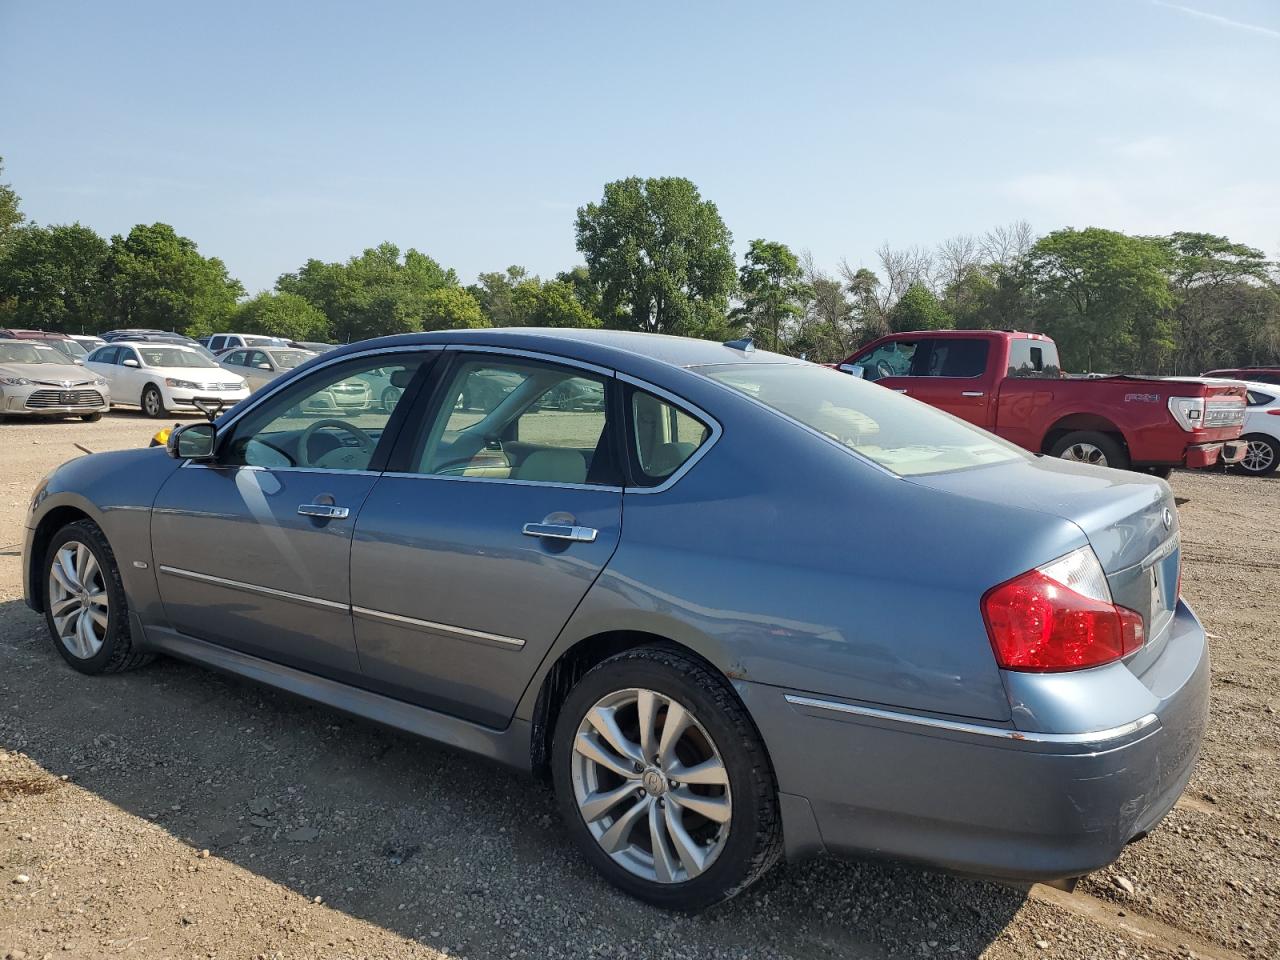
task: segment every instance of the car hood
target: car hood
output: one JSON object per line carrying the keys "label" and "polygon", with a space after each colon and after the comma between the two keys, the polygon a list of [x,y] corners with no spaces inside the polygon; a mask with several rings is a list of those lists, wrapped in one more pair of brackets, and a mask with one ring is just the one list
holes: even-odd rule
{"label": "car hood", "polygon": [[66,381],[72,386],[98,380],[98,376],[80,365],[55,363],[11,364],[0,364],[0,376],[29,379],[35,382],[47,382],[60,386]]}
{"label": "car hood", "polygon": [[1111,574],[1141,563],[1168,542],[1178,530],[1178,520],[1172,493],[1166,482],[1150,476],[1045,457],[1030,457],[995,465],[911,478],[911,483],[981,501],[1015,506],[1065,519],[1077,525],[1086,534],[1106,573]]}

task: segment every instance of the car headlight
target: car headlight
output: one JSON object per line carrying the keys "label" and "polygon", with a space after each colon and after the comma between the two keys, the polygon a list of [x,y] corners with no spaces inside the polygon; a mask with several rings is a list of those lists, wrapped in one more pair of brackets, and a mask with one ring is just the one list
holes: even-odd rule
{"label": "car headlight", "polygon": [[202,389],[200,385],[194,382],[190,381],[172,378],[166,378],[165,382],[167,386],[175,388],[188,389],[193,390]]}
{"label": "car headlight", "polygon": [[29,379],[21,377],[0,377],[0,385],[17,386],[23,386],[28,385],[32,382]]}

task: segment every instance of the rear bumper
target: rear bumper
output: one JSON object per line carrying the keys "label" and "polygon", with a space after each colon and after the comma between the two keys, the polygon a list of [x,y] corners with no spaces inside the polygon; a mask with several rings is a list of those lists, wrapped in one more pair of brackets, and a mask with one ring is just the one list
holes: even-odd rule
{"label": "rear bumper", "polygon": [[1237,463],[1244,455],[1248,445],[1242,440],[1231,440],[1219,442],[1196,444],[1187,448],[1183,464],[1189,468],[1206,468],[1220,462],[1228,464]]}
{"label": "rear bumper", "polygon": [[767,743],[784,797],[784,830],[789,856],[818,852],[892,857],[973,875],[1032,881],[1078,876],[1113,862],[1127,842],[1149,830],[1170,810],[1190,778],[1204,729],[1208,698],[1208,659],[1202,627],[1182,604],[1157,667],[1140,714],[1133,721],[1090,734],[1038,734],[948,718],[923,718],[752,683],[738,685]]}

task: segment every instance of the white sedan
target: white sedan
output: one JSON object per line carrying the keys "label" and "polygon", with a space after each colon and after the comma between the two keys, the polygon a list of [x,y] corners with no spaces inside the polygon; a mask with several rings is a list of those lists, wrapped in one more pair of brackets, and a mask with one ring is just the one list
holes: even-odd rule
{"label": "white sedan", "polygon": [[1246,382],[1248,389],[1246,415],[1242,437],[1248,444],[1245,455],[1235,468],[1239,472],[1255,476],[1265,476],[1274,473],[1280,465],[1280,385],[1260,382]]}
{"label": "white sedan", "polygon": [[110,383],[112,405],[138,405],[149,417],[160,417],[169,411],[198,409],[196,402],[229,406],[247,397],[250,391],[244,378],[224,370],[200,351],[179,344],[116,341],[98,348],[85,359],[84,365]]}

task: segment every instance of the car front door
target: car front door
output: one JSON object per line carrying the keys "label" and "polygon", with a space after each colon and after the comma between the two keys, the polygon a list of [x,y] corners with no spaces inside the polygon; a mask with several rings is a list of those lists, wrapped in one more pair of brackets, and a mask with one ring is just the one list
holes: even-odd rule
{"label": "car front door", "polygon": [[207,463],[186,462],[161,488],[152,512],[152,543],[159,587],[169,624],[180,633],[277,662],[352,681],[361,676],[350,615],[349,570],[351,534],[404,413],[398,407],[365,411],[339,419],[306,414],[309,400],[337,382],[375,366],[391,367],[406,386],[435,353],[384,353],[327,364],[252,407],[219,432],[215,458]]}
{"label": "car front door", "polygon": [[863,366],[863,377],[885,387],[908,395],[982,427],[989,427],[991,398],[987,396],[984,379],[990,342],[980,338],[929,338],[914,340],[893,340],[856,356],[850,363]]}
{"label": "car front door", "polygon": [[276,375],[274,365],[267,354],[261,350],[245,350],[244,368],[240,373],[248,380],[251,390],[257,390],[269,383]]}
{"label": "car front door", "polygon": [[533,672],[614,551],[620,535],[622,492],[616,431],[610,409],[616,382],[608,371],[492,353],[457,353],[438,375],[432,399],[414,432],[406,429],[386,474],[376,483],[360,514],[352,548],[351,585],[357,644],[368,685],[391,695],[493,727],[505,727]]}

